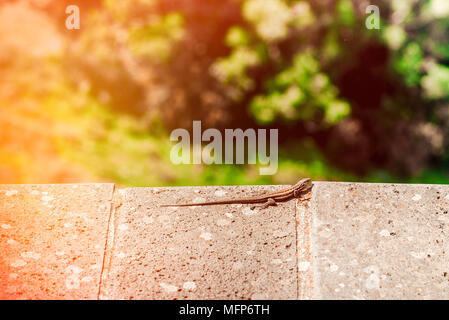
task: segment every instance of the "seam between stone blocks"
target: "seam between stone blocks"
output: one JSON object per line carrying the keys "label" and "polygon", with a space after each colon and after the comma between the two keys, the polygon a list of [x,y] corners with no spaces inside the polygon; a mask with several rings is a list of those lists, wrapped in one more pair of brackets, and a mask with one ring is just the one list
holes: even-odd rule
{"label": "seam between stone blocks", "polygon": [[[296,300],[313,299],[314,296],[313,291],[315,281],[313,268],[314,264],[313,257],[313,246],[312,235],[313,221],[315,214],[315,207],[314,203],[315,199],[316,186],[314,182],[314,186],[311,192],[310,198],[304,203],[301,201],[296,201],[295,206],[296,240],[296,264],[295,269],[297,277],[297,281]],[[306,263],[306,269],[301,269],[305,266],[300,266],[301,263]]]}
{"label": "seam between stone blocks", "polygon": [[[115,214],[117,208],[119,207],[116,202],[116,190],[117,188],[115,184],[113,184],[113,189],[112,194],[110,198],[110,208],[109,213],[106,230],[106,236],[104,248],[102,264],[97,295],[97,300],[100,300],[102,296],[102,291],[105,279],[109,270],[109,266],[110,264],[113,245],[115,241],[115,232],[114,228]],[[112,241],[112,246],[110,245]]]}
{"label": "seam between stone blocks", "polygon": [[295,229],[295,268],[294,268],[296,275],[296,293],[295,300],[299,300],[299,287],[300,283],[298,266],[299,264],[299,241],[298,234],[299,216],[298,218],[299,213],[298,212],[296,200],[295,201],[294,209]]}

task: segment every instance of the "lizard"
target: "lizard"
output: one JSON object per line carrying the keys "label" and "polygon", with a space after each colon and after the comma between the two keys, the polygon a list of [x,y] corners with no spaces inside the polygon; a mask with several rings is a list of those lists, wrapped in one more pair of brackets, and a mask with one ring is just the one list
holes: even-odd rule
{"label": "lizard", "polygon": [[[295,184],[287,188],[283,189],[273,192],[264,194],[259,196],[243,198],[232,199],[228,199],[216,201],[206,202],[190,203],[172,204],[168,204],[160,205],[160,207],[173,207],[196,206],[211,205],[234,204],[250,204],[263,203],[259,208],[264,209],[270,206],[276,205],[277,202],[281,202],[289,200],[293,198],[297,198],[302,195],[308,192],[312,187],[312,182],[310,178],[305,178],[300,180]],[[252,211],[256,206],[251,206]]]}

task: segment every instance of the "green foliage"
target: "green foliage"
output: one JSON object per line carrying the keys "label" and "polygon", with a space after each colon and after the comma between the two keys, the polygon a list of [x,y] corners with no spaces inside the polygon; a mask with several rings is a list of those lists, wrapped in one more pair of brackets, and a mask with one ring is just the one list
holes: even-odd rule
{"label": "green foliage", "polygon": [[395,67],[398,72],[403,75],[406,85],[411,86],[415,86],[420,84],[422,74],[421,69],[424,56],[420,47],[417,43],[413,42],[407,45],[404,49],[403,53],[398,58],[395,63]]}
{"label": "green foliage", "polygon": [[449,67],[437,64],[432,64],[429,68],[428,74],[422,78],[422,85],[425,91],[428,98],[433,99],[438,99],[449,98]]}
{"label": "green foliage", "polygon": [[[449,5],[447,0],[377,0],[383,18],[380,30],[368,30],[365,26],[366,13],[360,0],[315,1],[279,0],[168,1],[148,0],[104,0],[98,8],[92,8],[78,38],[70,38],[70,44],[49,67],[40,60],[30,60],[22,66],[6,66],[0,75],[0,100],[11,116],[16,107],[33,102],[32,112],[25,108],[23,122],[28,112],[39,115],[32,122],[52,123],[56,131],[56,143],[61,156],[88,169],[94,177],[132,186],[168,185],[292,183],[300,176],[309,176],[314,179],[448,183],[449,129]],[[258,165],[173,165],[169,158],[171,144],[168,138],[168,127],[182,127],[198,119],[206,121],[209,127],[273,126],[291,131],[290,140],[280,142],[278,174],[270,177],[259,175]],[[34,157],[0,146],[0,158],[7,159],[8,166],[24,175]],[[32,80],[27,78],[40,64],[50,68]]]}
{"label": "green foliage", "polygon": [[223,58],[219,58],[213,66],[213,74],[224,83],[233,85],[240,89],[249,90],[253,87],[254,83],[252,79],[247,74],[248,69],[261,63],[263,59],[262,54],[255,49],[247,46],[239,46],[232,52],[230,56]]}
{"label": "green foliage", "polygon": [[242,7],[242,13],[245,18],[254,25],[257,35],[262,39],[268,42],[283,38],[287,35],[288,29],[288,25],[292,22],[293,18],[292,12],[286,2],[282,0],[246,0]]}
{"label": "green foliage", "polygon": [[355,23],[356,19],[354,11],[354,8],[352,3],[351,0],[339,0],[337,4],[337,8],[338,16],[340,20],[343,24],[347,26],[351,26]]}
{"label": "green foliage", "polygon": [[[447,57],[449,57],[449,44],[446,40],[449,35],[449,9],[448,2],[444,0],[429,0],[415,1],[395,0],[392,5],[393,13],[396,17],[396,23],[386,27],[383,34],[388,44],[392,49],[397,51],[394,56],[394,68],[402,75],[407,86],[420,86],[423,90],[425,100],[435,100],[449,97]],[[421,5],[418,10],[412,10],[412,6],[419,2]],[[412,30],[406,33],[407,29]]]}
{"label": "green foliage", "polygon": [[[298,176],[310,176],[316,179],[341,179],[348,176],[329,166],[310,141],[306,144],[292,146],[280,150],[281,157],[279,165],[279,173],[274,176],[262,176],[258,174],[259,166],[253,165],[242,166],[222,165],[201,166],[183,165],[172,165],[168,157],[172,145],[163,131],[153,130],[146,124],[133,117],[115,112],[97,100],[87,91],[73,90],[69,84],[62,84],[43,101],[43,110],[56,123],[57,141],[61,155],[72,161],[82,164],[94,174],[125,186],[195,185],[214,184],[220,185],[239,184],[293,183]],[[298,154],[303,159],[292,161],[287,155]]]}
{"label": "green foliage", "polygon": [[[242,7],[243,16],[253,25],[254,29],[246,31],[241,28],[233,27],[229,29],[226,39],[232,50],[230,56],[218,58],[213,67],[213,73],[219,81],[231,88],[231,98],[237,101],[242,99],[245,93],[254,89],[256,83],[249,75],[250,71],[264,64],[274,62],[278,71],[268,78],[265,85],[266,91],[253,97],[250,103],[250,109],[258,123],[267,124],[272,122],[279,118],[289,121],[307,121],[322,115],[323,125],[333,125],[350,115],[351,109],[350,105],[338,96],[338,89],[332,84],[329,76],[321,70],[319,61],[314,50],[308,49],[297,53],[291,62],[285,61],[280,57],[274,57],[268,43],[286,38],[289,28],[301,30],[311,26],[316,20],[309,3],[301,1],[289,3],[279,0],[246,0]],[[350,1],[340,1],[338,7],[344,23],[348,24],[353,22],[354,15]],[[339,50],[334,33],[330,33],[325,51],[325,59],[335,57]]]}
{"label": "green foliage", "polygon": [[[380,1],[382,18],[381,30],[366,30],[365,25],[365,11],[357,0],[335,0],[335,6],[326,7],[306,1],[266,0],[243,0],[241,4],[241,21],[229,26],[222,39],[216,39],[208,45],[226,44],[230,54],[203,57],[210,62],[209,71],[218,82],[205,87],[206,92],[218,84],[223,89],[225,102],[230,105],[246,101],[251,115],[256,123],[267,126],[274,123],[311,124],[322,131],[345,128],[345,120],[362,121],[352,114],[354,110],[363,110],[365,106],[341,95],[341,76],[346,68],[357,61],[357,49],[371,43],[385,44],[391,58],[386,65],[391,68],[388,72],[377,66],[370,69],[371,60],[364,61],[368,75],[357,75],[359,81],[384,74],[396,79],[398,74],[407,90],[420,89],[419,106],[436,101],[446,101],[449,97],[449,68],[447,64],[449,46],[446,41],[449,28],[445,2],[438,0],[409,0]],[[256,166],[180,166],[178,170],[167,164],[170,145],[163,143],[164,135],[147,134],[149,128],[138,125],[139,121],[131,117],[127,120],[140,128],[136,139],[136,128],[123,127],[119,122],[105,130],[122,137],[118,144],[111,144],[108,138],[89,152],[102,155],[91,164],[102,158],[113,159],[112,150],[127,146],[124,152],[129,158],[107,162],[111,172],[100,173],[126,184],[150,184],[156,181],[160,184],[220,184],[290,182],[289,176],[305,175],[320,179],[345,179],[358,180],[357,176],[341,172],[326,160],[316,145],[298,138],[293,145],[282,146],[278,174],[271,178],[258,176]],[[136,22],[131,18],[136,11],[128,0],[121,4],[107,1],[107,7],[128,35],[125,45],[135,57],[164,65],[184,55],[173,48],[187,34],[195,42],[195,31],[189,23],[188,12],[181,9],[167,14],[146,12]],[[414,132],[413,127],[424,128],[423,114],[430,114],[436,129],[422,136],[434,147],[423,148],[420,162],[440,153],[442,145],[444,130],[438,130],[438,124],[445,120],[435,118],[435,113],[409,106],[407,93],[402,96],[387,94],[382,97],[376,111],[371,111],[370,118],[377,120],[378,131],[385,134],[372,137],[366,143],[388,144],[389,140],[397,139],[398,143],[390,142],[399,148],[408,148],[399,142],[414,138],[394,136],[395,121],[408,127],[401,132]],[[365,178],[371,181],[403,181],[392,172],[374,166]],[[132,163],[136,161],[141,163],[121,176],[114,175],[121,170],[114,163]],[[415,174],[424,180],[445,181],[436,179],[439,171],[424,170]],[[145,157],[151,157],[152,166],[157,168],[158,175],[142,164]],[[198,84],[211,82],[207,77],[198,76],[190,81]],[[185,42],[184,51],[193,52],[198,43]],[[350,139],[366,138],[366,132]],[[300,154],[313,155],[307,159],[302,159]],[[422,162],[411,167],[425,168]],[[151,149],[140,148],[140,142]],[[175,73],[171,76],[176,80],[180,75]],[[108,106],[101,106],[102,111],[108,110]],[[201,40],[206,32],[201,31]],[[382,78],[381,83],[390,81]],[[144,2],[138,1],[138,7]]]}
{"label": "green foliage", "polygon": [[250,37],[248,33],[242,28],[237,26],[232,26],[229,30],[226,36],[225,43],[230,47],[240,47],[249,45],[250,39]]}
{"label": "green foliage", "polygon": [[324,73],[320,71],[319,63],[312,52],[298,53],[293,60],[293,64],[278,74],[268,82],[267,86],[269,94],[256,96],[252,102],[251,108],[257,120],[262,123],[268,123],[273,121],[276,116],[281,116],[285,119],[290,120],[309,120],[315,117],[316,112],[320,112],[324,114],[324,119],[327,124],[334,124],[348,116],[350,113],[350,108],[349,104],[337,98],[337,88],[331,84],[329,77]]}
{"label": "green foliage", "polygon": [[[386,27],[384,33],[383,31],[383,35],[389,47],[395,50],[399,49],[404,43],[406,41],[407,35],[403,28],[399,26],[395,25],[391,25]],[[420,50],[419,46],[418,47]]]}
{"label": "green foliage", "polygon": [[157,16],[151,17],[147,23],[131,28],[129,32],[128,44],[132,53],[139,57],[146,57],[154,61],[166,60],[171,56],[173,44],[182,39],[183,33],[183,19],[181,15],[177,13],[172,13],[161,17]]}

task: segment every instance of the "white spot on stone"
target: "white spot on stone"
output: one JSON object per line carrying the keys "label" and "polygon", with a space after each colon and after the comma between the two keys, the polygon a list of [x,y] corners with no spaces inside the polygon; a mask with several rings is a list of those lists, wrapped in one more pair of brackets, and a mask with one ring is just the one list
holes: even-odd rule
{"label": "white spot on stone", "polygon": [[379,232],[379,235],[383,237],[387,237],[390,236],[390,232],[388,230],[384,229],[383,230]]}
{"label": "white spot on stone", "polygon": [[71,265],[66,268],[66,273],[80,274],[82,271],[82,269],[80,267]]}
{"label": "white spot on stone", "polygon": [[250,250],[246,252],[247,254],[252,256],[253,254],[254,256],[254,251]]}
{"label": "white spot on stone", "polygon": [[238,261],[239,262],[235,262],[232,267],[232,269],[236,271],[242,269],[244,265],[243,264],[242,262]]}
{"label": "white spot on stone", "polygon": [[200,238],[202,238],[207,241],[211,240],[212,238],[212,234],[208,232],[203,232],[202,234],[201,232]]}
{"label": "white spot on stone", "polygon": [[18,193],[18,191],[16,190],[8,190],[10,191],[6,191],[5,195],[7,196],[11,196],[19,194]]}
{"label": "white spot on stone", "polygon": [[359,261],[358,263],[357,259],[352,259],[354,260],[351,260],[350,264],[351,266],[355,266],[359,265]]}
{"label": "white spot on stone", "polygon": [[12,273],[8,275],[10,276],[9,277],[12,279],[17,279],[18,275],[16,273]]}
{"label": "white spot on stone", "polygon": [[369,266],[363,269],[364,272],[367,273],[377,273],[378,275],[379,271],[379,268],[377,266],[373,265],[372,265],[370,266]]}
{"label": "white spot on stone", "polygon": [[447,200],[449,200],[449,192],[445,197],[444,199]]}
{"label": "white spot on stone", "polygon": [[127,224],[120,224],[118,227],[119,230],[124,231],[128,230],[128,228],[129,228]]}
{"label": "white spot on stone", "polygon": [[247,216],[251,216],[257,213],[258,211],[257,209],[251,210],[251,208],[247,206],[242,210],[242,213]]}
{"label": "white spot on stone", "polygon": [[74,274],[73,274],[66,278],[65,283],[67,289],[71,290],[75,289],[79,289],[80,287],[80,281],[78,275]]}
{"label": "white spot on stone", "polygon": [[345,285],[344,283],[340,283],[339,285],[342,289],[343,287],[344,289]]}
{"label": "white spot on stone", "polygon": [[302,272],[303,272],[308,270],[310,266],[310,262],[308,261],[301,261],[303,262],[299,262],[298,266],[298,270]]}
{"label": "white spot on stone", "polygon": [[135,213],[136,212],[136,208],[135,207],[131,207],[129,210],[130,213]]}
{"label": "white spot on stone", "polygon": [[179,289],[176,286],[170,285],[163,282],[161,282],[160,285],[166,292],[171,293],[175,292]]}
{"label": "white spot on stone", "polygon": [[84,276],[81,280],[81,282],[89,282],[93,280],[93,278],[89,276],[85,277]]}
{"label": "white spot on stone", "polygon": [[71,223],[64,223],[64,227],[66,228],[70,228],[74,225]]}
{"label": "white spot on stone", "polygon": [[11,225],[7,224],[3,224],[0,226],[4,229],[11,229],[12,228]]}
{"label": "white spot on stone", "polygon": [[54,197],[52,196],[43,196],[41,199],[42,201],[47,202],[54,200]]}
{"label": "white spot on stone", "polygon": [[420,198],[422,198],[420,194],[415,194],[412,198],[413,201],[418,201],[422,199]]}
{"label": "white spot on stone", "polygon": [[226,219],[218,219],[216,222],[217,225],[220,226],[226,226],[230,224],[230,221]]}
{"label": "white spot on stone", "polygon": [[23,258],[29,259],[33,259],[37,260],[41,258],[41,254],[37,253],[29,252],[25,252],[21,253],[21,255]]}
{"label": "white spot on stone", "polygon": [[119,252],[117,255],[118,258],[122,258],[126,257],[126,254],[122,252]]}
{"label": "white spot on stone", "polygon": [[375,289],[379,289],[380,287],[380,280],[378,275],[374,273],[369,275],[365,282],[365,285],[368,290]]}
{"label": "white spot on stone", "polygon": [[447,215],[442,216],[444,215],[439,215],[438,218],[439,221],[442,221],[448,223],[449,221],[449,217],[445,216]]}
{"label": "white spot on stone", "polygon": [[202,197],[197,197],[192,200],[193,203],[197,203],[206,202],[206,199]]}
{"label": "white spot on stone", "polygon": [[90,265],[90,269],[96,269],[100,268],[100,265],[99,264],[95,264],[91,266]]}
{"label": "white spot on stone", "polygon": [[196,289],[196,284],[194,282],[188,281],[190,282],[185,282],[183,285],[183,289],[188,290],[190,290],[191,291]]}
{"label": "white spot on stone", "polygon": [[63,251],[58,251],[54,253],[56,254],[54,255],[58,256],[62,256],[66,253]]}
{"label": "white spot on stone", "polygon": [[151,216],[144,216],[146,217],[142,217],[144,218],[142,219],[144,223],[146,223],[150,224],[154,222],[154,218]]}
{"label": "white spot on stone", "polygon": [[21,267],[26,265],[27,263],[26,261],[19,259],[15,261],[16,262],[11,263],[11,267]]}
{"label": "white spot on stone", "polygon": [[238,235],[236,231],[231,229],[232,230],[229,230],[227,234],[230,235],[228,236],[234,238]]}
{"label": "white spot on stone", "polygon": [[329,238],[334,235],[333,234],[332,230],[330,228],[324,227],[326,228],[321,228],[323,229],[319,232],[319,236],[325,238]]}
{"label": "white spot on stone", "polygon": [[380,287],[379,268],[374,265],[366,267],[363,271],[366,273],[370,273],[368,277],[365,281],[365,287],[370,290],[373,289],[379,289]]}
{"label": "white spot on stone", "polygon": [[329,268],[329,269],[331,272],[335,272],[339,269],[338,265],[332,264]]}
{"label": "white spot on stone", "polygon": [[269,297],[267,293],[256,293],[251,296],[252,301],[253,300],[268,300]]}
{"label": "white spot on stone", "polygon": [[35,190],[34,190],[30,193],[33,195],[38,195],[41,193],[39,191]]}
{"label": "white spot on stone", "polygon": [[225,215],[229,218],[233,218],[233,217],[232,213],[225,213]]}
{"label": "white spot on stone", "polygon": [[8,239],[7,242],[9,244],[14,245],[18,243],[16,240],[12,239]]}
{"label": "white spot on stone", "polygon": [[411,254],[410,252],[411,256],[417,259],[424,259],[426,255],[426,253],[424,252],[411,252]]}
{"label": "white spot on stone", "polygon": [[273,264],[278,265],[282,264],[282,260],[280,259],[274,259],[270,262]]}
{"label": "white spot on stone", "polygon": [[170,217],[167,215],[162,215],[158,217],[158,221],[162,224],[168,224],[170,221]]}
{"label": "white spot on stone", "polygon": [[217,190],[219,191],[215,191],[214,196],[218,197],[222,197],[227,194],[227,192],[223,190]]}
{"label": "white spot on stone", "polygon": [[277,230],[273,232],[273,236],[276,238],[282,238],[288,236],[289,233],[280,229],[278,230]]}

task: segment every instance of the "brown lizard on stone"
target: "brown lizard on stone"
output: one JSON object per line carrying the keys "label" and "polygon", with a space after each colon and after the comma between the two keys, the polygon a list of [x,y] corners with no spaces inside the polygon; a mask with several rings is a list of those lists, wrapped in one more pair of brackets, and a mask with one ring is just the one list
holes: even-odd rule
{"label": "brown lizard on stone", "polygon": [[[212,205],[231,204],[249,204],[264,203],[259,207],[262,209],[266,208],[269,206],[276,205],[277,202],[281,202],[289,200],[293,198],[297,198],[306,193],[312,188],[312,183],[310,178],[304,178],[299,181],[295,184],[290,187],[273,192],[253,197],[223,200],[207,202],[192,203],[170,204],[160,205],[160,207],[175,207]],[[252,206],[251,209],[253,209],[257,206]]]}

